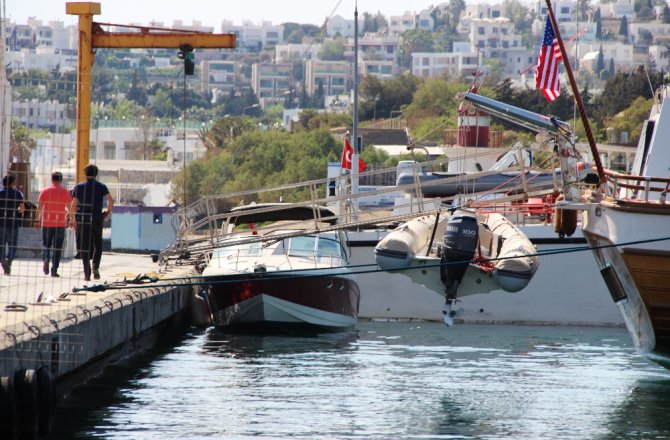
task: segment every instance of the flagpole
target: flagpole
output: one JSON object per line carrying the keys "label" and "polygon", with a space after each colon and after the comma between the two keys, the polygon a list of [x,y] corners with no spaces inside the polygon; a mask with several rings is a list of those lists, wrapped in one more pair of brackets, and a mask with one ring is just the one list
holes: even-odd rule
{"label": "flagpole", "polygon": [[546,0],[548,14],[561,52],[566,72],[568,76],[578,110],[584,127],[591,152],[601,184],[606,183],[606,178],[602,164],[586,113],[570,64],[567,52],[565,48],[561,37],[559,28],[551,4],[551,0]]}
{"label": "flagpole", "polygon": [[358,219],[358,208],[359,176],[358,178],[359,168],[359,154],[360,154],[358,142],[358,16],[357,3],[356,1],[354,16],[354,45],[353,90],[353,122],[351,144],[353,148],[353,153],[351,163],[351,192],[353,196],[352,200],[353,219],[355,223]]}

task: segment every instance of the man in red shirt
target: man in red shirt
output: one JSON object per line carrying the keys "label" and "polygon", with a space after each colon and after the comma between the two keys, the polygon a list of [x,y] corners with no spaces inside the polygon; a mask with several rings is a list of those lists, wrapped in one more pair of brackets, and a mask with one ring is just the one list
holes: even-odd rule
{"label": "man in red shirt", "polygon": [[[70,209],[72,201],[72,197],[69,191],[61,186],[62,175],[59,171],[52,173],[52,186],[42,190],[39,196],[37,212],[35,223],[36,227],[42,226],[43,247],[42,251],[43,267],[43,271],[45,275],[51,274],[52,277],[59,277],[58,271],[66,229],[68,225],[71,216]],[[53,250],[51,272],[49,269],[52,248]]]}

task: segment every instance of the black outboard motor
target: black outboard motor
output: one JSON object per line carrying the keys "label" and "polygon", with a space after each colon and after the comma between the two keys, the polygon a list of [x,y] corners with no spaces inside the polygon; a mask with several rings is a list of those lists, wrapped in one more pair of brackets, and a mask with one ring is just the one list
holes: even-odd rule
{"label": "black outboard motor", "polygon": [[446,297],[448,306],[452,306],[456,299],[458,287],[468,267],[476,252],[478,244],[478,223],[475,216],[466,214],[458,214],[451,217],[447,223],[444,238],[444,244],[441,249],[441,261],[440,272],[441,280],[445,286]]}

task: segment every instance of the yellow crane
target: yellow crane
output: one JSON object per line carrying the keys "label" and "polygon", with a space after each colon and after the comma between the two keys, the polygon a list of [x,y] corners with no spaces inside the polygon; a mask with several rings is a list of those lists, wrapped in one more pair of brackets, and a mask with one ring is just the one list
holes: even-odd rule
{"label": "yellow crane", "polygon": [[78,49],[77,129],[76,176],[78,182],[85,180],[84,167],[88,164],[89,155],[91,89],[92,70],[94,59],[94,49],[101,48],[175,48],[181,51],[186,63],[192,62],[192,49],[197,48],[236,48],[236,34],[213,34],[201,32],[183,31],[145,27],[137,27],[137,32],[109,32],[104,30],[101,23],[93,22],[93,16],[101,14],[101,3],[89,2],[67,2],[66,7],[66,14],[79,16],[78,37],[79,44]]}

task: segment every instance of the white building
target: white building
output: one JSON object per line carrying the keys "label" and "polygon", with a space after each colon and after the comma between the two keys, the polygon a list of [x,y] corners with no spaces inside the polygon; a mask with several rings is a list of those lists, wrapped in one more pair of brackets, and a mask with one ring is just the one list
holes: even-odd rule
{"label": "white building", "polygon": [[391,79],[397,76],[399,72],[399,67],[392,62],[394,61],[386,60],[374,60],[368,59],[368,60],[359,60],[359,75],[371,75],[383,80]]}
{"label": "white building", "polygon": [[626,15],[629,22],[634,20],[636,17],[635,8],[635,4],[634,0],[616,0],[612,2],[607,4],[599,4],[601,12],[603,18],[615,18],[619,19]]}
{"label": "white building", "polygon": [[467,53],[444,52],[440,53],[412,53],[412,74],[418,76],[426,78],[439,77],[461,77],[459,76],[471,77],[474,72],[478,70],[478,57],[476,53]]}
{"label": "white building", "polygon": [[347,93],[351,87],[350,83],[352,78],[351,69],[351,65],[345,61],[327,61],[311,60],[306,63],[305,84],[308,95],[314,95],[319,88],[319,84],[323,86],[324,95],[339,95]]}
{"label": "white building", "polygon": [[[360,59],[370,59],[387,60],[391,61],[395,64],[398,64],[399,53],[398,49],[400,44],[400,37],[390,36],[385,36],[376,34],[366,33],[363,37],[359,38],[358,44],[359,48],[358,53]],[[354,55],[354,40],[350,38],[346,40],[345,47],[344,58],[353,63]]]}
{"label": "white building", "polygon": [[343,37],[354,37],[354,19],[346,19],[339,15],[335,15],[327,20],[326,25],[326,35],[329,37],[335,37],[339,35]]}
{"label": "white building", "polygon": [[[554,4],[554,11],[557,22],[566,22],[573,21],[575,17],[575,12],[576,2],[569,0],[560,0]],[[547,13],[547,7],[545,1],[538,1],[536,12],[542,17],[546,19]]]}
{"label": "white building", "polygon": [[33,128],[46,129],[52,132],[61,131],[65,129],[70,129],[74,127],[73,120],[68,117],[67,112],[67,106],[56,101],[42,101],[35,99],[29,101],[12,101],[12,111],[13,119],[28,128]]}
{"label": "white building", "polygon": [[487,58],[498,58],[504,60],[504,55],[500,55],[507,49],[517,49],[523,47],[522,43],[521,36],[516,34],[513,23],[508,18],[498,18],[494,19],[473,19],[470,31],[471,52],[479,51]]}
{"label": "white building", "polygon": [[251,85],[254,92],[261,102],[261,106],[265,107],[269,103],[283,102],[286,93],[290,90],[292,86],[289,82],[292,75],[293,64],[289,63],[275,63],[271,64],[252,64],[252,76]]}
{"label": "white building", "polygon": [[36,69],[48,71],[58,69],[59,71],[76,70],[78,59],[77,50],[69,49],[60,49],[52,47],[42,46],[35,49],[22,49],[18,51],[11,51],[7,53],[7,58],[13,71],[16,72],[26,71],[30,69]]}
{"label": "white building", "polygon": [[[597,54],[602,46],[603,58],[606,69],[609,65],[611,59],[613,59],[617,70],[629,70],[635,68],[649,60],[649,52],[647,48],[636,48],[634,45],[617,41],[601,41],[597,42],[587,42],[583,43],[578,46],[578,55],[580,59],[580,66],[589,69],[592,63],[591,58],[597,59]],[[574,48],[568,51],[574,56]],[[596,56],[592,55],[596,52]]]}
{"label": "white building", "polygon": [[226,61],[203,60],[200,64],[200,68],[201,90],[206,90],[211,92],[216,89],[220,93],[226,93],[235,89],[240,79],[240,64],[236,61],[224,60]]}
{"label": "white building", "polygon": [[388,16],[388,27],[390,35],[399,35],[403,33],[416,27],[415,22],[415,14],[409,11],[405,11],[404,14],[397,16]]}
{"label": "white building", "polygon": [[232,21],[224,20],[221,26],[221,33],[233,33],[237,35],[237,47],[253,51],[257,51],[266,46],[275,46],[283,42],[284,25],[273,25],[268,21],[261,22],[260,24],[255,24],[249,21],[245,21],[242,25],[234,25]]}
{"label": "white building", "polygon": [[291,44],[279,44],[275,46],[275,59],[277,63],[283,63],[294,62],[297,60],[305,60],[318,59],[318,54],[322,44]]}

